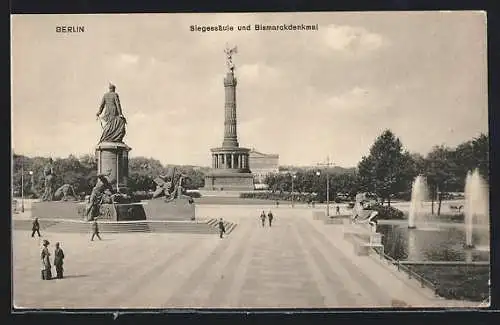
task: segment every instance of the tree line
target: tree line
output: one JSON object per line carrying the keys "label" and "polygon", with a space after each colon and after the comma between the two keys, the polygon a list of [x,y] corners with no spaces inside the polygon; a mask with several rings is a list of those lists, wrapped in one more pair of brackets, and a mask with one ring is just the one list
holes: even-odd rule
{"label": "tree line", "polygon": [[[175,174],[183,173],[188,176],[185,182],[186,189],[196,189],[204,185],[204,169],[193,166],[162,165],[157,159],[142,157],[133,157],[129,159],[129,172],[128,185],[131,191],[136,192],[147,192],[155,189],[154,179],[161,175],[167,175],[175,168]],[[64,184],[68,184],[72,185],[76,193],[83,195],[89,194],[96,183],[97,167],[97,162],[95,156],[87,154],[79,157],[72,155],[65,158],[59,158],[53,159],[53,167],[55,176],[54,187],[56,189]],[[44,188],[44,179],[43,170],[49,161],[49,157],[30,157],[14,154],[13,161],[13,189],[14,196],[21,196],[22,175],[24,170],[24,194],[28,197],[38,198],[43,194]]]}
{"label": "tree line", "polygon": [[265,181],[272,193],[278,192],[284,193],[293,191],[299,193],[316,193],[317,200],[322,201],[326,200],[327,172],[329,180],[328,184],[330,200],[352,200],[358,191],[375,193],[380,199],[382,204],[386,202],[390,206],[391,199],[396,198],[410,200],[412,182],[417,175],[426,176],[431,198],[440,201],[450,192],[464,192],[466,173],[477,168],[484,179],[488,182],[489,154],[488,138],[486,134],[481,134],[476,138],[464,142],[453,148],[442,145],[436,146],[425,156],[407,151],[398,137],[390,130],[386,130],[376,138],[367,155],[363,157],[354,171],[340,172],[332,168],[315,170],[299,169],[268,175]]}
{"label": "tree line", "polygon": [[[467,171],[478,168],[484,179],[488,182],[489,154],[488,139],[486,133],[452,148],[442,145],[436,146],[425,156],[407,151],[398,137],[391,130],[386,130],[376,138],[367,155],[363,157],[355,169],[344,169],[336,167],[312,169],[287,167],[279,173],[268,175],[264,180],[272,194],[293,192],[298,193],[315,193],[316,201],[326,201],[326,179],[328,173],[330,201],[352,200],[358,191],[374,192],[381,200],[389,205],[392,198],[409,199],[413,180],[419,174],[426,176],[431,197],[441,201],[448,192],[463,192]],[[197,189],[204,186],[204,175],[210,169],[191,166],[164,165],[156,159],[143,157],[131,157],[129,161],[129,174],[128,185],[133,192],[148,191],[155,189],[154,177],[168,174],[174,167],[177,173],[182,172],[188,176],[185,185],[187,189]],[[71,184],[78,194],[89,194],[96,181],[97,162],[94,155],[87,154],[79,157],[71,155],[66,158],[54,158],[55,188],[65,184]],[[21,174],[24,169],[24,192],[26,196],[38,197],[43,193],[44,181],[43,170],[49,159],[48,157],[30,157],[14,154],[13,165],[13,192],[17,197],[21,192]],[[33,176],[29,176],[29,171],[33,172]]]}

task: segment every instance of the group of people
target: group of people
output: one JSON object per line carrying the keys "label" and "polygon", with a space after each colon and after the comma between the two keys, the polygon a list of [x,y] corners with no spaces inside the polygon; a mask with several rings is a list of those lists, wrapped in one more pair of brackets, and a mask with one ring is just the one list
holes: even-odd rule
{"label": "group of people", "polygon": [[263,210],[260,216],[261,221],[262,225],[262,227],[265,227],[266,217],[269,223],[269,227],[272,227],[272,222],[274,218],[274,216],[272,212],[271,213],[271,209],[266,216],[266,214]]}
{"label": "group of people", "polygon": [[[48,240],[43,240],[43,246],[41,254],[42,266],[41,272],[41,276],[42,280],[52,280],[52,266],[50,260],[51,255],[48,248],[49,244],[50,244]],[[53,264],[54,264],[56,271],[56,279],[63,279],[63,261],[65,257],[62,249],[58,241],[55,245]]]}
{"label": "group of people", "polygon": [[[41,271],[42,280],[48,280],[52,279],[52,265],[50,259],[51,254],[50,253],[48,247],[50,245],[49,241],[44,239],[43,241],[41,255],[42,266]],[[56,271],[56,278],[61,279],[63,278],[63,261],[65,257],[63,251],[60,246],[59,241],[55,245],[53,264],[54,264]],[[40,232],[40,225],[38,219],[39,218],[35,218],[32,224],[32,232],[31,237],[34,237],[36,233],[40,239],[41,236]],[[92,227],[92,232],[91,241],[93,241],[95,236],[100,240],[102,240],[99,233],[99,229],[98,225],[97,220],[94,220]]]}

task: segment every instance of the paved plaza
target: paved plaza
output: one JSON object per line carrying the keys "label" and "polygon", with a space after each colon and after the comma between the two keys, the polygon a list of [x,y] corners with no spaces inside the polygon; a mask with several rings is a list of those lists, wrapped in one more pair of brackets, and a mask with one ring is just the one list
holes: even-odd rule
{"label": "paved plaza", "polygon": [[50,248],[52,252],[55,242],[59,241],[65,252],[65,279],[46,281],[40,279],[40,239],[30,237],[30,231],[13,231],[13,289],[15,306],[27,308],[280,308],[391,307],[396,300],[414,307],[473,306],[478,304],[445,300],[434,296],[430,290],[423,289],[404,274],[395,270],[384,261],[372,256],[355,256],[352,244],[343,239],[343,225],[327,225],[311,217],[311,212],[302,208],[293,209],[282,207],[273,210],[275,217],[272,228],[261,227],[258,217],[260,209],[255,207],[245,209],[246,214],[236,206],[234,216],[226,215],[226,220],[238,223],[238,227],[226,238],[220,239],[215,235],[140,233],[102,234],[103,241],[89,242],[90,234],[42,233],[43,237],[51,242]]}

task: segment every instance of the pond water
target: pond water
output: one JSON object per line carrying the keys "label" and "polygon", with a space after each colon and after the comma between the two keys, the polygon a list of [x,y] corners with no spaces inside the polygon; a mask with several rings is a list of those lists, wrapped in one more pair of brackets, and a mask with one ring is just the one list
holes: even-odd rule
{"label": "pond water", "polygon": [[[383,234],[382,241],[385,253],[396,260],[405,261],[460,261],[465,262],[490,261],[490,253],[488,249],[463,249],[466,237],[464,228],[457,225],[451,225],[447,227],[434,227],[430,226],[426,229],[410,229],[405,225],[388,225],[384,224],[377,227],[377,231]],[[483,301],[489,297],[488,281],[490,277],[490,265],[412,265],[411,269],[433,283],[436,287],[439,295],[446,298],[475,301]],[[474,234],[473,240],[479,241],[478,234]]]}

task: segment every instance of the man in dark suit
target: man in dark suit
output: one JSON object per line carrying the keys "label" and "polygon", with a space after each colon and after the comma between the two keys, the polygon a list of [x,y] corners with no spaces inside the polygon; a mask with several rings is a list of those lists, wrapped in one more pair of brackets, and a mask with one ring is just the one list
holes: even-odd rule
{"label": "man in dark suit", "polygon": [[39,223],[38,218],[35,218],[32,225],[32,232],[31,237],[35,237],[34,236],[36,232],[40,238],[41,237],[40,232],[40,227]]}
{"label": "man in dark suit", "polygon": [[223,220],[221,217],[218,224],[219,228],[220,238],[223,238],[223,234],[226,232]]}
{"label": "man in dark suit", "polygon": [[262,223],[262,227],[266,227],[265,226],[266,215],[264,211],[263,210],[260,216],[261,222]]}
{"label": "man in dark suit", "polygon": [[63,278],[63,260],[65,256],[63,251],[60,247],[60,243],[58,241],[55,245],[54,258],[54,265],[56,269],[56,276],[59,280]]}
{"label": "man in dark suit", "polygon": [[270,211],[272,210],[270,210],[267,215],[269,223],[269,227],[273,226],[272,225],[272,222],[274,217],[272,212]]}

